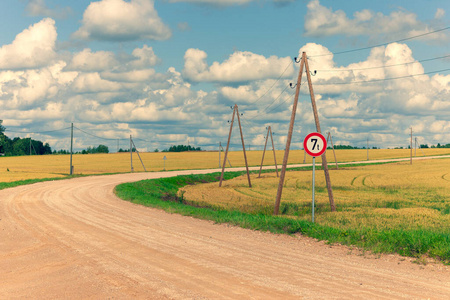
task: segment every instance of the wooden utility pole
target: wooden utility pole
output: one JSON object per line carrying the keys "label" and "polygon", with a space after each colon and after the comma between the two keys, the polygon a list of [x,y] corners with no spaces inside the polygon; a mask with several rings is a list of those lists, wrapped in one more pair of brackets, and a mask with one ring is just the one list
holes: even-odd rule
{"label": "wooden utility pole", "polygon": [[132,137],[130,134],[130,158],[131,168],[131,172],[133,172],[133,166],[132,151]]}
{"label": "wooden utility pole", "polygon": [[73,147],[73,123],[71,123],[71,136],[70,157],[70,169],[69,174],[72,175],[73,175],[73,167],[72,163]]}
{"label": "wooden utility pole", "polygon": [[258,178],[260,178],[265,154],[268,138],[270,132],[270,137],[271,139],[273,152],[274,158],[274,162],[275,164],[277,177],[279,177],[278,173],[278,169],[276,160],[276,156],[274,146],[273,138],[271,128],[271,126],[269,126],[267,131],[267,135],[266,137],[264,150],[263,152],[261,164]]}
{"label": "wooden utility pole", "polygon": [[222,166],[222,170],[219,183],[219,188],[220,186],[221,188],[223,179],[224,171],[227,159],[231,136],[234,120],[235,115],[237,115],[240,132],[245,162],[247,174],[248,179],[249,187],[252,187],[250,177],[248,166],[246,153],[244,141],[241,124],[240,122],[240,118],[237,104],[235,104],[233,111],[232,119],[231,121],[229,135],[226,149],[225,154],[224,161]]}
{"label": "wooden utility pole", "polygon": [[240,132],[242,144],[244,156],[245,163],[246,167],[247,175],[248,179],[249,187],[252,187],[250,177],[247,160],[246,152],[243,135],[242,130],[239,113],[237,104],[235,104],[236,112],[237,115]]}
{"label": "wooden utility pole", "polygon": [[415,137],[414,153],[414,157],[416,157],[417,143],[417,137]]}
{"label": "wooden utility pole", "polygon": [[328,131],[327,142],[328,145],[328,137],[330,140],[331,144],[331,148],[332,148],[335,160],[336,169],[338,169],[338,164],[335,152],[334,145],[332,139],[331,133],[329,132]]}
{"label": "wooden utility pole", "polygon": [[[306,70],[306,75],[307,75],[310,94],[315,120],[317,132],[321,134],[321,131],[319,119],[312,84],[310,72],[307,58],[305,52],[303,52],[304,62]],[[324,171],[329,198],[330,205],[332,213],[337,210],[335,206],[333,193],[331,185],[331,180],[329,174],[328,165],[327,163],[326,152],[321,156],[322,160],[322,167]]]}
{"label": "wooden utility pole", "polygon": [[[221,151],[224,151],[225,153],[225,151],[222,146],[220,141],[219,143],[219,168],[221,168]],[[232,166],[229,159],[227,158],[228,163],[231,168]]]}
{"label": "wooden utility pole", "polygon": [[410,137],[410,164],[412,164],[412,127],[410,127],[411,132]]}
{"label": "wooden utility pole", "polygon": [[369,138],[367,138],[367,160],[369,160]]}
{"label": "wooden utility pole", "polygon": [[138,150],[137,149],[136,145],[135,145],[133,140],[132,139],[130,135],[130,140],[135,150],[137,155],[138,155],[138,157],[140,160],[145,172],[147,172],[144,164],[141,158]]}
{"label": "wooden utility pole", "polygon": [[[277,196],[275,204],[274,213],[276,216],[279,212],[279,209],[287,164],[289,154],[289,150],[291,142],[297,107],[302,75],[303,71],[303,67],[305,65],[308,82],[311,100],[316,126],[317,132],[321,133],[320,124],[313,90],[312,85],[310,72],[308,63],[306,55],[306,52],[302,52],[302,57],[300,63],[300,69],[296,86],[296,90],[294,102],[291,117],[284,158],[277,192]],[[326,156],[325,152],[322,156],[322,167],[325,173],[325,176],[330,203],[331,211],[336,211],[329,173]]]}
{"label": "wooden utility pole", "polygon": [[306,55],[303,55],[300,64],[300,69],[298,77],[296,86],[296,90],[293,107],[290,122],[286,145],[280,177],[274,210],[274,214],[278,216],[279,208],[281,200],[282,192],[286,171],[288,159],[293,130],[298,102],[302,76],[303,70],[304,64],[305,66],[304,60],[306,59]]}
{"label": "wooden utility pole", "polygon": [[271,139],[273,152],[274,158],[274,162],[275,164],[277,177],[279,177],[278,172],[278,168],[276,160],[276,155],[274,145],[272,133],[270,126],[269,125]]}

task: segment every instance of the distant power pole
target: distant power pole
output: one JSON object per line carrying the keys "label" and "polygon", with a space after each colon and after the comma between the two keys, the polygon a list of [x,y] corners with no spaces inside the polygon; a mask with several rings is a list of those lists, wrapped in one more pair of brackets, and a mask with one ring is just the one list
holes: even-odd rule
{"label": "distant power pole", "polygon": [[369,160],[369,138],[367,138],[367,160]]}
{"label": "distant power pole", "polygon": [[411,132],[410,139],[410,164],[412,164],[412,127],[410,127]]}
{"label": "distant power pole", "polygon": [[417,137],[415,137],[414,153],[414,157],[416,157],[417,144],[418,142],[417,141]]}
{"label": "distant power pole", "polygon": [[131,169],[131,173],[133,172],[133,168],[132,153],[132,135],[130,135],[130,159]]}
{"label": "distant power pole", "polygon": [[73,175],[73,167],[72,163],[73,147],[73,123],[71,123],[71,139],[70,156],[70,175]]}
{"label": "distant power pole", "polygon": [[230,142],[231,136],[234,120],[235,115],[237,116],[239,127],[240,132],[243,151],[245,164],[247,173],[248,183],[250,188],[252,187],[251,182],[248,165],[244,140],[241,123],[237,104],[235,104],[233,111],[232,119],[230,124],[230,128],[227,145],[225,153],[224,161],[222,166],[222,170],[219,182],[219,188],[220,186],[221,188],[224,175],[224,171],[226,164],[228,153]]}

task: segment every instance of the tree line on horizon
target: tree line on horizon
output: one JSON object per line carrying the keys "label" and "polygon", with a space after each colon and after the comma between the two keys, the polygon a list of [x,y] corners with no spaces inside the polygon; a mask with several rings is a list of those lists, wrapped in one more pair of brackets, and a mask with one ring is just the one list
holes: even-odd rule
{"label": "tree line on horizon", "polygon": [[[0,120],[0,156],[12,156],[35,155],[62,154],[70,154],[70,151],[66,150],[52,150],[48,143],[44,143],[40,141],[29,138],[22,138],[16,137],[12,139],[4,134],[5,128],[2,124],[3,120]],[[88,147],[87,149],[77,152],[73,152],[76,154],[84,154],[105,153],[109,153],[108,147],[104,145],[100,145],[97,147]]]}
{"label": "tree line on horizon", "polygon": [[[7,156],[35,155],[58,154],[70,154],[69,150],[52,150],[49,144],[29,138],[22,138],[16,137],[11,139],[4,134],[5,128],[2,124],[3,120],[0,120],[0,156]],[[202,151],[201,147],[195,147],[188,145],[174,145],[166,149],[165,149],[160,152],[174,152],[197,151]],[[98,146],[90,147],[81,151],[73,152],[75,154],[86,154],[109,153],[109,148],[103,144]],[[444,144],[439,143],[436,145],[421,144],[419,148],[450,148],[450,143]],[[360,147],[348,145],[333,145],[333,149],[366,149],[366,147]],[[122,148],[117,151],[120,152],[128,152],[131,150]],[[159,152],[161,151],[155,148],[154,152]],[[132,152],[136,152],[136,150],[133,146]],[[396,147],[396,149],[403,149],[403,147]],[[373,147],[370,149],[378,149],[378,147]],[[332,149],[328,145],[327,149]],[[408,145],[406,149],[411,148]]]}

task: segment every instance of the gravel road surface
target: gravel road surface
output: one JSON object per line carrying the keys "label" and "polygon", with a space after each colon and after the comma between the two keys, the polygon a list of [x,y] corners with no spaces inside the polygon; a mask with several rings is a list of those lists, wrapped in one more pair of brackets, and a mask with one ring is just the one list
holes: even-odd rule
{"label": "gravel road surface", "polygon": [[331,246],[310,238],[257,232],[182,216],[140,206],[118,199],[112,191],[119,183],[179,174],[206,173],[214,170],[153,173],[139,173],[88,177],[40,183],[0,191],[0,299],[22,298],[35,299],[127,299],[134,298],[159,299],[450,299],[450,267],[437,263],[420,265],[396,255],[372,255],[338,245]]}

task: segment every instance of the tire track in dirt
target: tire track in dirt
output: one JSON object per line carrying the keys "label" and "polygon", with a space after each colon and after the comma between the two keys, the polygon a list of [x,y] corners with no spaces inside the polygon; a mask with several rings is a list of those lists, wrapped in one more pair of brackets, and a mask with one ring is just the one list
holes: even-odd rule
{"label": "tire track in dirt", "polygon": [[[2,235],[0,247],[0,298],[59,298],[72,299],[87,298],[218,299],[300,299],[402,299],[421,298],[442,299],[450,297],[450,272],[448,267],[437,264],[421,266],[394,255],[384,255],[379,258],[350,254],[347,247],[333,246],[297,235],[291,236],[263,233],[172,214],[122,201],[113,195],[113,188],[118,183],[178,174],[187,174],[195,171],[143,173],[92,177],[42,183],[0,191],[0,231]],[[195,173],[213,172],[206,170]]]}

